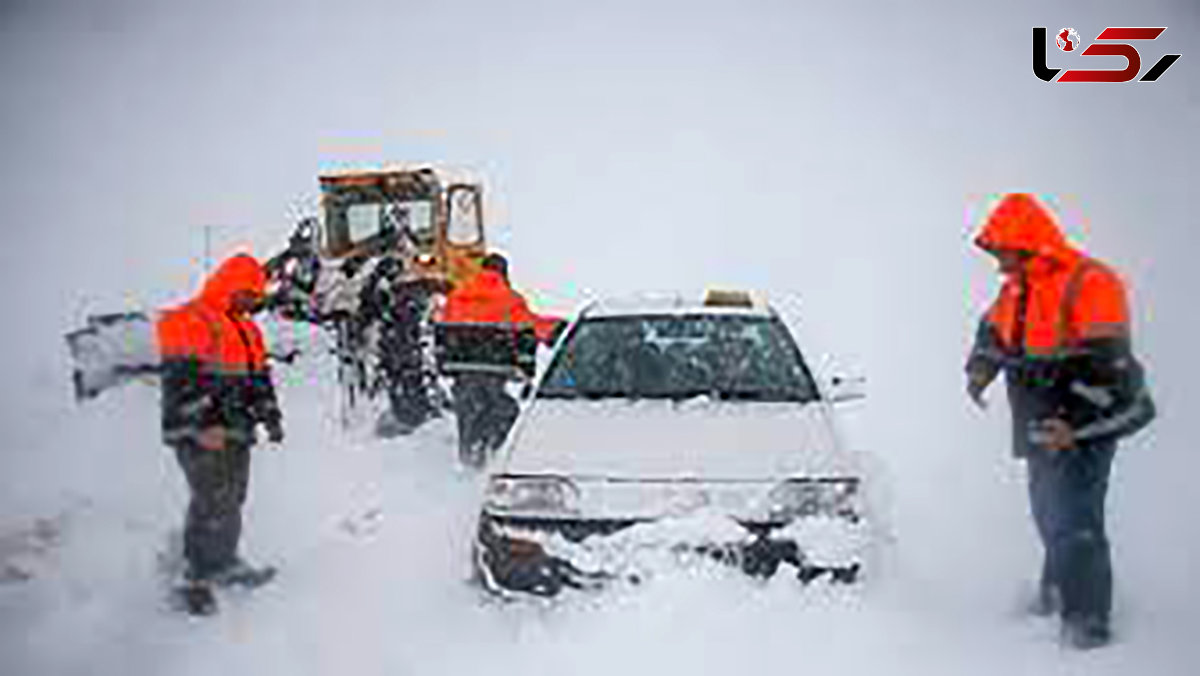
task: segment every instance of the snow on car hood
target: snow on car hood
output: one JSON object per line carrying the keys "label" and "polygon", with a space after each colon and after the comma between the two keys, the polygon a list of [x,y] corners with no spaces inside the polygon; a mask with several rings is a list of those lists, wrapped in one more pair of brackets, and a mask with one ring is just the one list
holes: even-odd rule
{"label": "snow on car hood", "polygon": [[523,415],[511,438],[501,471],[517,474],[556,474],[561,476],[642,479],[750,480],[782,479],[791,476],[837,475],[854,471],[847,458],[840,452],[830,424],[828,410],[821,404],[712,401],[704,397],[679,403],[666,400],[535,400]]}

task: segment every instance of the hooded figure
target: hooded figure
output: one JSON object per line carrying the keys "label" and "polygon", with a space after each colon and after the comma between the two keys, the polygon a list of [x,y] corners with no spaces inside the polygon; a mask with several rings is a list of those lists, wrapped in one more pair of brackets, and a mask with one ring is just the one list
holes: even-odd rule
{"label": "hooded figure", "polygon": [[241,528],[241,508],[245,499],[249,473],[249,449],[255,442],[255,427],[263,423],[272,442],[283,440],[282,418],[266,362],[263,336],[250,316],[262,307],[265,278],[263,267],[250,255],[238,254],[224,261],[206,282],[200,295],[182,306],[165,311],[157,325],[162,381],[162,434],[165,443],[174,448],[191,493],[184,533],[184,553],[188,566],[188,607],[200,613],[215,609],[210,583],[262,583],[274,571],[250,568],[236,555]]}
{"label": "hooded figure", "polygon": [[999,295],[983,316],[966,366],[968,395],[982,407],[982,393],[1000,372],[1004,373],[1013,420],[1013,454],[1027,460],[1032,514],[1045,549],[1039,594],[1032,609],[1041,615],[1061,611],[1065,638],[1078,647],[1100,646],[1108,641],[1111,600],[1111,565],[1104,523],[1104,506],[1109,472],[1118,439],[1140,430],[1155,417],[1155,408],[1144,386],[1142,368],[1132,353],[1128,306],[1123,283],[1113,270],[1069,245],[1049,212],[1030,194],[1008,194],[994,208],[974,243],[997,259],[1004,279]]}

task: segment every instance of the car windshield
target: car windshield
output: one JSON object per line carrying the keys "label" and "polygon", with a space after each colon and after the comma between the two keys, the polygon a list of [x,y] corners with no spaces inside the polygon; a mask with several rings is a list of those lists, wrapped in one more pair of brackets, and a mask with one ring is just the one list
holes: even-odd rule
{"label": "car windshield", "polygon": [[671,316],[627,316],[586,319],[579,322],[553,360],[537,393],[540,398],[659,398],[682,399],[705,395],[726,399],[746,399],[762,401],[812,401],[819,397],[799,352],[782,322],[773,317],[757,316],[699,314]]}

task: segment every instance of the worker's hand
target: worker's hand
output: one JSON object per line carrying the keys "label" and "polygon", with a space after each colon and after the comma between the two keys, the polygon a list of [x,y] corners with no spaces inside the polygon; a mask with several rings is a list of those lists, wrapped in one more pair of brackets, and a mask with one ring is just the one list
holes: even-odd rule
{"label": "worker's hand", "polygon": [[982,377],[975,375],[970,375],[968,379],[966,391],[971,400],[981,409],[986,410],[988,405],[982,394],[986,389],[989,383]]}
{"label": "worker's hand", "polygon": [[1055,452],[1059,452],[1072,449],[1076,444],[1074,429],[1067,421],[1057,418],[1042,421],[1034,427],[1034,441],[1048,450]]}
{"label": "worker's hand", "polygon": [[284,431],[280,421],[272,421],[266,425],[268,436],[268,441],[274,444],[282,443],[284,436]]}
{"label": "worker's hand", "polygon": [[559,338],[568,326],[568,322],[564,319],[559,319],[554,325],[554,327],[550,333],[547,345],[552,347],[557,342]]}
{"label": "worker's hand", "polygon": [[225,450],[227,439],[226,429],[221,426],[214,425],[205,428],[200,432],[197,438],[197,443],[202,449],[212,451]]}

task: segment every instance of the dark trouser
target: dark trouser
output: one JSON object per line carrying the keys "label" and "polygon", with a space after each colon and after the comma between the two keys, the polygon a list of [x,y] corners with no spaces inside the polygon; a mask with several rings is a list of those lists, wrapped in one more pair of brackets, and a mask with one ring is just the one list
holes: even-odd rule
{"label": "dark trouser", "polygon": [[504,376],[487,374],[462,374],[455,378],[452,390],[458,427],[460,460],[467,464],[478,465],[484,460],[487,451],[493,450],[502,444],[519,411],[519,404],[506,392],[505,385],[508,379]]}
{"label": "dark trouser", "polygon": [[383,319],[381,339],[379,347],[382,364],[388,383],[388,392],[394,418],[402,425],[415,428],[437,413],[431,399],[432,379],[425,361],[425,353],[422,343],[422,329],[426,298],[422,295],[402,294],[390,308],[389,312]]}
{"label": "dark trouser", "polygon": [[1057,453],[1039,449],[1032,451],[1027,458],[1032,513],[1045,550],[1041,585],[1044,594],[1056,588],[1062,599],[1062,615],[1065,620],[1107,622],[1111,608],[1112,576],[1109,546],[1105,528],[1105,501],[1111,465],[1116,448],[1115,442],[1079,446],[1075,449]]}
{"label": "dark trouser", "polygon": [[423,374],[417,373],[415,378],[411,373],[393,381],[389,395],[391,410],[397,422],[408,427],[417,427],[434,415],[436,410],[431,403]]}
{"label": "dark trouser", "polygon": [[185,474],[191,495],[185,523],[184,542],[184,553],[188,566],[188,579],[208,579],[235,563],[242,524],[241,509],[246,497],[250,464],[250,452],[248,446],[234,446],[218,451],[209,451],[190,443],[180,445],[175,448],[178,461]]}
{"label": "dark trouser", "polygon": [[390,402],[394,418],[403,425],[414,427],[419,426],[437,412],[430,399],[430,388],[419,345],[405,343],[397,345],[390,345],[385,355],[384,366],[387,376]]}

